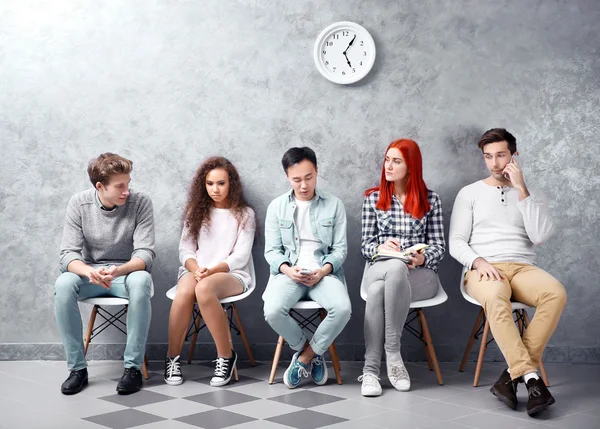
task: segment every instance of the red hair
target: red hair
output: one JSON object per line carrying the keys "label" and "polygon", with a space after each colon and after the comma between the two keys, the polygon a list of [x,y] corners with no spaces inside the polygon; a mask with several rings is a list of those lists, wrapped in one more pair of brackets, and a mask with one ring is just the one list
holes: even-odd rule
{"label": "red hair", "polygon": [[[422,176],[422,157],[419,147],[415,141],[408,139],[399,139],[391,143],[386,150],[386,154],[392,148],[398,149],[401,153],[407,166],[407,170],[408,180],[407,180],[405,201],[403,205],[403,210],[417,219],[421,219],[430,209],[430,205],[428,199],[428,190]],[[390,209],[395,189],[394,182],[387,181],[385,175],[385,161],[381,173],[380,186],[368,189],[365,193],[365,197],[376,191],[380,192],[376,208],[382,210],[386,211]]]}

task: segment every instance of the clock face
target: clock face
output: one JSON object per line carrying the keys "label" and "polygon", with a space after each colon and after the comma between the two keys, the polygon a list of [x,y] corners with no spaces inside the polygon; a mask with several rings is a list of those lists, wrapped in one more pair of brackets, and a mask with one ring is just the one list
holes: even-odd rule
{"label": "clock face", "polygon": [[321,32],[315,44],[314,55],[315,64],[323,76],[333,82],[341,84],[350,84],[362,79],[372,68],[375,58],[375,47],[374,42],[368,31],[361,26],[351,22],[340,22],[331,25]]}

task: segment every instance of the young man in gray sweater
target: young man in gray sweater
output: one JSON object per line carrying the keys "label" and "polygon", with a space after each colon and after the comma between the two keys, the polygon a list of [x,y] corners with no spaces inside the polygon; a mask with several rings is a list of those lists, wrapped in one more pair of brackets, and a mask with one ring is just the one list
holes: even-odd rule
{"label": "young man in gray sweater", "polygon": [[74,195],[69,201],[60,252],[60,266],[62,273],[55,283],[55,301],[56,319],[65,349],[70,375],[60,388],[63,394],[79,393],[88,382],[87,365],[84,355],[81,318],[77,299],[96,297],[120,297],[129,299],[127,318],[127,342],[124,354],[124,373],[117,386],[118,393],[127,394],[139,391],[142,384],[141,371],[151,317],[150,299],[153,293],[153,286],[150,272],[155,255],[154,248],[155,237],[152,202],[147,195],[129,189],[132,162],[116,154],[104,153],[89,163],[88,174],[94,188]]}
{"label": "young man in gray sweater", "polygon": [[[497,128],[486,131],[478,142],[491,176],[465,187],[457,194],[452,214],[449,236],[449,250],[451,255],[464,266],[463,279],[466,292],[482,305],[494,337],[508,365],[492,388],[492,393],[512,409],[517,409],[517,385],[521,382],[525,383],[528,393],[527,411],[530,416],[549,408],[555,401],[537,372],[547,343],[556,328],[566,303],[566,291],[559,281],[536,265],[535,246],[547,241],[555,228],[542,194],[527,188],[519,163],[514,155],[518,155],[516,138],[505,129]],[[511,299],[536,308],[535,316],[521,338],[512,318]]]}

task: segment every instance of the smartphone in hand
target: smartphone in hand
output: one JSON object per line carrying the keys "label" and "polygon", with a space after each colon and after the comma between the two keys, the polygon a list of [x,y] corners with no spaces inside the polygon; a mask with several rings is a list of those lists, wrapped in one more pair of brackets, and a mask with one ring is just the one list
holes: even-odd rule
{"label": "smartphone in hand", "polygon": [[[521,170],[523,166],[523,162],[521,158],[518,154],[517,155],[516,153],[512,155],[511,160],[510,162],[512,163],[516,162]],[[508,180],[510,180],[510,178],[508,174],[506,173],[504,173],[504,177]]]}

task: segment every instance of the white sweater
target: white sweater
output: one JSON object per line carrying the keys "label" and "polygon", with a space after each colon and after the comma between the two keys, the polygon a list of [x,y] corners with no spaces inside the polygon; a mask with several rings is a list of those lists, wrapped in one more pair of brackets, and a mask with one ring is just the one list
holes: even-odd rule
{"label": "white sweater", "polygon": [[230,273],[236,274],[245,279],[250,287],[254,287],[254,269],[251,254],[256,228],[254,211],[247,208],[245,228],[241,228],[233,214],[229,209],[212,208],[211,213],[210,230],[202,226],[197,239],[189,238],[187,227],[183,229],[179,247],[179,258],[182,266],[179,272],[179,277],[186,272],[185,263],[190,258],[195,259],[200,267],[212,268],[222,262],[226,262],[230,269]]}
{"label": "white sweater", "polygon": [[471,269],[476,258],[481,257],[490,262],[515,262],[535,265],[536,256],[534,246],[544,243],[551,235],[555,227],[548,214],[546,201],[540,193],[530,192],[530,196],[519,202],[518,191],[510,187],[498,187],[487,185],[482,180],[462,188],[455,200],[449,231],[449,253],[467,269]]}

